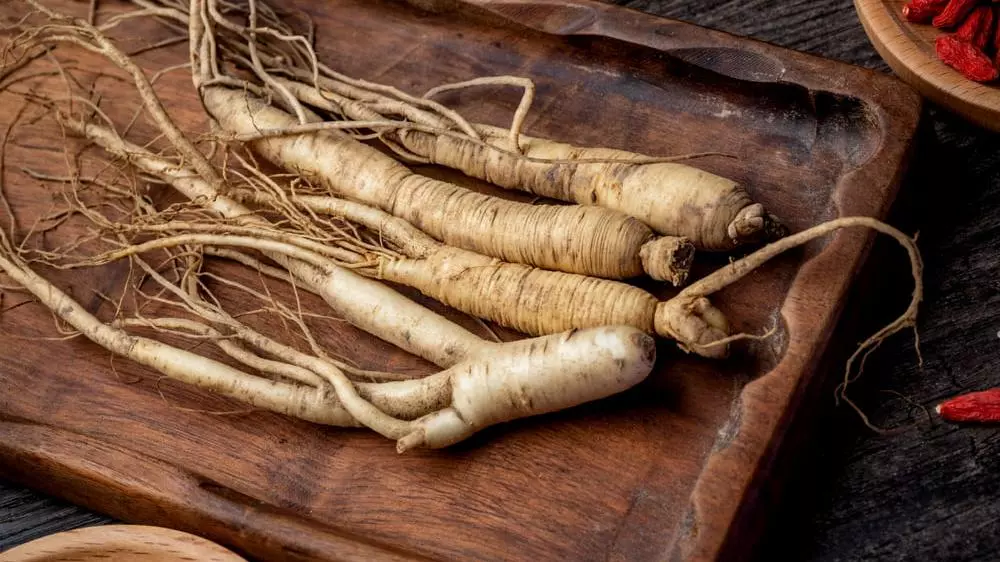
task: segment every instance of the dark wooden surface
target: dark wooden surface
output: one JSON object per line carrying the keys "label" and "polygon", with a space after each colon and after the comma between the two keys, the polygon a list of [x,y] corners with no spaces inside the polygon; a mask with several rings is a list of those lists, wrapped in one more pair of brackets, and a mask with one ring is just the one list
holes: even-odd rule
{"label": "dark wooden surface", "polygon": [[[800,558],[835,560],[932,558],[937,559],[992,559],[997,546],[998,477],[991,461],[997,457],[995,431],[987,428],[963,429],[927,422],[891,436],[875,436],[861,428],[854,415],[828,404],[819,427],[811,436],[812,448],[802,450],[801,480],[772,526],[767,552],[792,552]],[[990,316],[990,307],[998,305],[996,248],[992,205],[998,203],[998,140],[931,109],[919,168],[906,186],[913,200],[903,223],[919,225],[927,265],[928,297],[921,322],[925,367],[919,372],[905,336],[884,345],[855,394],[880,423],[908,423],[916,419],[912,407],[879,391],[891,388],[928,407],[954,392],[1000,382],[1000,377],[988,369],[999,360],[997,324]],[[880,67],[847,2],[784,2],[779,6],[763,2],[643,3],[632,6],[867,66]],[[20,489],[5,490],[0,534],[5,545],[29,539],[32,531],[43,533],[93,521],[88,514],[64,515],[71,508],[42,499],[39,504],[22,503],[6,512],[8,498],[24,497]],[[855,308],[881,310],[890,293],[907,293],[883,277],[871,285],[884,298],[857,300]]]}

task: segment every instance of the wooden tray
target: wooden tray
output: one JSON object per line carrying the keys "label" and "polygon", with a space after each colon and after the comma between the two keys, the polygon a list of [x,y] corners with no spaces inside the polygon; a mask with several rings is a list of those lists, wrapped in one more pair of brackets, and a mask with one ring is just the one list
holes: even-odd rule
{"label": "wooden tray", "polygon": [[955,70],[942,63],[936,55],[934,41],[943,32],[929,24],[913,24],[905,20],[901,14],[902,7],[908,2],[902,0],[855,0],[855,5],[861,22],[868,36],[879,53],[899,76],[929,99],[977,124],[1000,132],[1000,86],[996,81],[989,84],[981,84],[968,80]]}
{"label": "wooden tray", "polygon": [[[756,494],[782,450],[783,437],[817,371],[847,292],[872,240],[868,232],[844,232],[775,261],[714,299],[740,330],[760,332],[777,323],[780,332],[764,344],[743,347],[730,361],[715,363],[686,356],[668,342],[660,346],[658,367],[648,380],[624,395],[564,412],[494,428],[451,450],[397,455],[391,443],[368,432],[325,428],[267,413],[221,416],[198,410],[236,409],[240,406],[178,384],[158,383],[156,375],[108,355],[86,341],[43,342],[0,337],[0,475],[130,522],[163,525],[195,533],[264,560],[349,559],[601,560],[714,559],[746,550],[762,518]],[[697,165],[745,182],[755,196],[796,230],[837,215],[885,216],[894,197],[921,108],[918,96],[899,81],[870,71],[592,1],[457,1],[449,13],[434,14],[388,0],[294,1],[316,19],[321,57],[348,73],[420,92],[433,85],[489,74],[512,73],[532,77],[540,87],[527,132],[655,154],[725,151],[739,158],[704,158]],[[17,172],[18,165],[65,174],[58,129],[45,120],[17,130],[7,150],[7,190],[15,205],[37,215],[50,209],[41,184]],[[426,374],[430,366],[340,323],[325,323],[323,342],[371,367]],[[508,120],[519,94],[502,88],[463,92],[448,99],[477,119],[501,125]],[[204,119],[184,71],[167,74],[159,84],[169,109],[189,130],[203,130]],[[53,277],[96,310],[106,304],[87,289],[114,286],[126,272],[119,266]],[[52,323],[33,306],[21,306],[2,317],[3,333],[53,334]],[[139,57],[150,71],[185,60],[185,45]],[[137,46],[166,38],[169,33],[152,23],[127,30]],[[8,121],[19,102],[11,93],[0,94],[0,123]],[[133,108],[117,101],[106,108],[120,124]],[[74,50],[75,67],[86,69],[99,61]],[[60,7],[80,13],[87,5],[66,0]],[[726,256],[706,257],[706,268],[725,264]],[[0,17],[17,17],[16,6],[3,5]]]}

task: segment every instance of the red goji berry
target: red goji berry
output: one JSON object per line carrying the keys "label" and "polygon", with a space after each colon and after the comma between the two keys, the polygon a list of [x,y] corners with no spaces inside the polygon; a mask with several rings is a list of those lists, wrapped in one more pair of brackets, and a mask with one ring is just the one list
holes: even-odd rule
{"label": "red goji berry", "polygon": [[958,422],[993,422],[1000,421],[1000,389],[995,389],[965,394],[945,401],[936,407],[937,412],[944,420]]}
{"label": "red goji berry", "polygon": [[955,34],[958,39],[969,42],[978,48],[985,51],[988,47],[992,38],[994,12],[990,6],[980,6],[971,12],[970,14],[958,29]]}
{"label": "red goji berry", "polygon": [[944,29],[953,27],[961,23],[977,5],[978,0],[950,0],[942,12],[933,18],[932,22],[935,27]]}
{"label": "red goji berry", "polygon": [[952,35],[941,35],[935,42],[936,51],[940,60],[958,71],[968,79],[978,82],[988,82],[996,79],[1000,73],[989,57],[980,49],[968,42],[960,40]]}
{"label": "red goji berry", "polygon": [[930,21],[943,11],[949,0],[912,0],[902,8],[902,15],[907,21],[915,23],[925,23]]}

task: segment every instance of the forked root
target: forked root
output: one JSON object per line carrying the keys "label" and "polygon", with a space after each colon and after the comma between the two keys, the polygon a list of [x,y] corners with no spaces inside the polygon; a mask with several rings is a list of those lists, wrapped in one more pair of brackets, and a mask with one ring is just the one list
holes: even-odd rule
{"label": "forked root", "polygon": [[516,418],[555,411],[598,398],[612,395],[627,389],[645,378],[655,362],[655,343],[651,337],[633,328],[598,328],[515,342],[505,345],[505,351],[488,358],[477,359],[452,369],[459,372],[453,377],[451,406],[415,420],[412,432],[397,441],[397,451],[403,452],[416,447],[440,448],[459,442],[482,428]]}
{"label": "forked root", "polygon": [[[62,321],[107,350],[151,368],[168,377],[246,402],[253,406],[313,422],[347,427],[365,426],[390,439],[398,440],[397,449],[401,453],[416,447],[440,448],[450,446],[489,426],[520,418],[568,408],[619,393],[646,378],[656,360],[653,338],[633,328],[609,326],[496,345],[494,353],[475,357],[424,379],[379,383],[351,383],[330,361],[295,350],[245,326],[226,313],[213,297],[214,304],[166,279],[139,258],[135,258],[149,277],[179,298],[178,304],[202,320],[180,318],[120,319],[108,325],[84,309],[80,304],[29,268],[0,231],[0,271],[29,292]],[[259,372],[291,381],[287,382],[259,376],[151,338],[131,335],[123,328],[137,326],[184,333],[211,341],[236,361]],[[225,326],[230,336],[210,324]]]}
{"label": "forked root", "polygon": [[707,297],[736,282],[774,257],[786,251],[843,228],[860,227],[870,228],[893,237],[908,252],[914,284],[911,302],[902,315],[863,343],[850,359],[846,367],[845,380],[841,394],[845,391],[851,370],[857,358],[865,356],[884,339],[907,327],[915,327],[919,304],[923,297],[922,260],[915,241],[894,227],[870,217],[857,216],[833,219],[769,244],[753,253],[718,270],[687,287],[674,297],[658,306],[655,320],[658,332],[670,334],[683,344],[688,350],[707,356],[721,352],[724,348],[710,347],[713,343],[723,338],[728,331],[728,326],[722,313],[709,302]]}
{"label": "forked root", "polygon": [[72,298],[33,271],[12,253],[9,246],[0,250],[0,270],[31,293],[59,318],[94,342],[108,350],[177,380],[202,387],[217,393],[243,401],[259,408],[297,417],[318,423],[337,425],[355,425],[353,418],[346,410],[335,406],[330,388],[319,388],[276,382],[256,377],[222,363],[152,339],[133,335],[104,323],[87,311]]}

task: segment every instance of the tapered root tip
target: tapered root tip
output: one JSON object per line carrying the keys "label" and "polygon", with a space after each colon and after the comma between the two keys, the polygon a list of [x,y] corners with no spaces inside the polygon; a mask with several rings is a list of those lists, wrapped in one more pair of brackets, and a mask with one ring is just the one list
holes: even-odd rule
{"label": "tapered root tip", "polygon": [[695,248],[689,239],[683,237],[663,236],[643,245],[639,253],[644,271],[652,278],[658,281],[666,281],[677,287],[682,286],[687,280],[695,253]]}
{"label": "tapered root tip", "polygon": [[402,454],[410,450],[421,446],[424,444],[425,436],[423,429],[418,429],[397,440],[396,447],[397,454]]}
{"label": "tapered root tip", "polygon": [[766,212],[762,204],[757,203],[748,206],[741,210],[728,226],[728,234],[736,246],[748,244],[771,241],[787,236],[789,231],[776,217]]}
{"label": "tapered root tip", "polygon": [[723,313],[713,305],[704,297],[689,299],[674,298],[658,305],[655,318],[655,329],[658,334],[676,340],[681,349],[711,359],[725,359],[729,354],[729,344],[722,341],[730,335],[729,324]]}
{"label": "tapered root tip", "polygon": [[398,440],[396,444],[397,453],[403,453],[418,447],[436,449],[450,446],[463,440],[475,432],[476,428],[469,425],[455,409],[449,407],[426,415],[412,422],[411,432]]}

